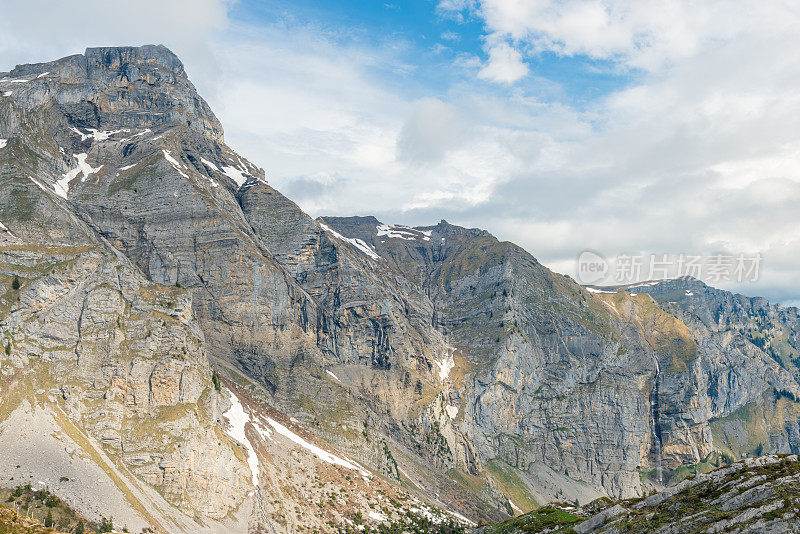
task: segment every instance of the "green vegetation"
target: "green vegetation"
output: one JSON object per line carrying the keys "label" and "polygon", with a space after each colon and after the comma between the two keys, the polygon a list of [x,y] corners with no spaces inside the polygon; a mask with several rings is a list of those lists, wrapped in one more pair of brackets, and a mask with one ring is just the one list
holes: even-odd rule
{"label": "green vegetation", "polygon": [[[6,488],[0,488],[0,499],[4,504],[0,509],[0,534],[44,533],[49,532],[87,532],[83,519],[59,498],[46,489],[33,489],[29,483],[12,489]],[[91,523],[87,522],[90,526],[89,532],[96,529],[91,529]]]}
{"label": "green vegetation", "polygon": [[[530,492],[527,486],[519,476],[516,468],[498,458],[488,461],[486,467],[489,472],[501,491],[507,495],[508,499],[524,511],[532,510],[538,508],[539,504]],[[509,515],[514,515],[513,506]]]}
{"label": "green vegetation", "polygon": [[400,480],[400,475],[397,463],[393,456],[391,451],[388,446],[384,439],[382,441],[382,448],[387,460],[388,468],[389,475],[393,477],[398,480]]}
{"label": "green vegetation", "polygon": [[393,519],[387,524],[381,524],[376,527],[364,525],[362,531],[363,516],[360,511],[355,513],[352,519],[353,525],[347,525],[337,528],[337,534],[428,534],[465,534],[465,528],[451,520],[443,522],[436,522],[411,510],[405,510],[403,516],[398,519]]}
{"label": "green vegetation", "polygon": [[667,474],[666,479],[668,485],[674,484],[683,480],[691,476],[694,476],[700,473],[708,473],[713,471],[718,468],[731,464],[733,460],[729,455],[715,451],[711,451],[706,457],[696,464],[686,465],[682,466]]}
{"label": "green vegetation", "polygon": [[[642,506],[641,498],[617,501],[605,497],[587,505],[580,509],[565,505],[549,505],[519,517],[484,528],[484,534],[555,533],[572,533],[575,525],[601,511],[617,506],[599,532],[625,532],[644,534],[657,531],[663,527],[669,527],[671,532],[699,533],[704,532],[749,532],[752,524],[776,521],[763,531],[785,532],[787,526],[795,524],[800,516],[800,463],[793,457],[784,456],[785,460],[765,465],[746,466],[738,463],[738,468],[720,473],[718,477],[696,478],[691,474],[687,476],[690,482],[679,492],[661,501]],[[723,466],[726,460],[722,455],[712,455],[703,462],[710,464],[717,460]],[[753,488],[751,498],[738,501],[731,498]]]}
{"label": "green vegetation", "polygon": [[101,517],[101,520],[98,528],[98,532],[105,533],[114,531],[113,520],[110,518]]}
{"label": "green vegetation", "polygon": [[515,532],[540,532],[545,531],[556,533],[562,533],[573,532],[571,527],[583,521],[585,517],[575,514],[552,505],[548,505],[513,519],[498,524],[485,527],[486,534],[503,534]]}
{"label": "green vegetation", "polygon": [[25,221],[30,221],[34,215],[36,207],[34,202],[34,198],[27,189],[21,189],[13,188],[10,193],[9,201],[3,207],[4,217],[10,220]]}

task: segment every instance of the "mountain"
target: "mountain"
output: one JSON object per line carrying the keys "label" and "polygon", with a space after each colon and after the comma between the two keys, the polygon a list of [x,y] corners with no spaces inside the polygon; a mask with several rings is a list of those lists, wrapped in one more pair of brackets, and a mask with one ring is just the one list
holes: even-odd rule
{"label": "mountain", "polygon": [[[345,528],[357,521],[388,524],[410,514],[466,524],[499,520],[557,499],[587,503],[600,497],[637,498],[725,457],[730,462],[753,454],[797,452],[800,445],[799,311],[717,290],[691,279],[655,282],[638,287],[586,288],[544,267],[526,251],[485,231],[447,224],[412,228],[367,217],[310,217],[268,183],[265,172],[226,145],[222,125],[188,79],[180,60],[163,46],[97,48],[49,63],[19,66],[0,77],[0,331],[5,349],[0,356],[0,486],[40,480],[86,517],[113,516],[119,524],[168,532],[326,529]],[[61,484],[60,474],[92,484]]]}
{"label": "mountain", "polygon": [[798,490],[800,483],[800,466],[797,455],[750,458],[707,474],[700,473],[676,485],[647,497],[615,502],[607,498],[601,499],[585,507],[579,507],[562,504],[547,506],[508,521],[476,530],[476,534],[552,533],[567,532],[580,534],[629,532],[637,533],[714,532],[750,533],[781,533],[800,532]]}

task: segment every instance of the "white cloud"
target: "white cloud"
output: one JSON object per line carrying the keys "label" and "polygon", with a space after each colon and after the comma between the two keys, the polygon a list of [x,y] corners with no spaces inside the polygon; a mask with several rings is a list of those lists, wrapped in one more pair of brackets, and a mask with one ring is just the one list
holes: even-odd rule
{"label": "white cloud", "polygon": [[[609,256],[635,249],[654,253],[762,251],[765,271],[758,286],[742,288],[745,292],[798,301],[799,256],[800,113],[800,66],[795,57],[800,45],[799,19],[788,2],[751,0],[659,1],[448,0],[439,11],[484,19],[487,63],[467,54],[458,56],[449,87],[425,93],[425,82],[403,54],[402,42],[367,46],[341,37],[336,31],[286,20],[257,28],[229,21],[227,1],[175,2],[146,0],[145,7],[120,16],[117,6],[95,0],[56,4],[36,2],[4,3],[0,31],[0,64],[49,60],[96,45],[163,43],[179,54],[194,82],[223,122],[228,143],[266,170],[271,183],[313,214],[375,214],[388,222],[431,223],[445,217],[452,222],[482,227],[523,246],[547,264],[568,272],[581,249],[593,248]],[[637,69],[630,85],[578,108],[544,97],[530,86],[543,83],[524,61],[544,50],[563,55],[583,55],[606,60],[622,72]],[[491,85],[474,80],[477,75],[500,84]]]}
{"label": "white cloud", "polygon": [[437,163],[441,161],[449,150],[459,145],[463,141],[465,124],[454,107],[434,98],[425,98],[415,102],[410,116],[404,125],[399,137],[397,150],[399,159],[413,163]]}
{"label": "white cloud", "polygon": [[676,0],[669,2],[658,0],[483,0],[475,4],[448,0],[439,3],[439,9],[446,13],[469,11],[484,19],[489,34],[508,37],[516,41],[530,44],[537,51],[548,50],[567,55],[586,55],[591,57],[618,60],[630,66],[652,70],[692,56],[710,46],[761,31],[786,31],[795,26],[798,14],[791,3],[779,1],[731,0],[707,0],[700,2],[689,0]]}
{"label": "white cloud", "polygon": [[479,78],[501,83],[510,84],[516,82],[528,74],[528,66],[523,62],[521,53],[505,42],[499,42],[490,46],[488,50],[489,58],[487,63],[478,73]]}
{"label": "white cloud", "polygon": [[453,31],[448,31],[450,30],[443,32],[440,37],[444,40],[456,42],[460,40],[460,35]]}
{"label": "white cloud", "polygon": [[[485,204],[464,213],[464,220],[495,229],[502,237],[521,243],[551,266],[569,266],[582,248],[594,248],[610,255],[633,250],[661,253],[725,250],[733,253],[761,251],[766,259],[763,276],[758,285],[741,290],[796,301],[800,293],[787,280],[800,277],[796,259],[800,254],[800,213],[796,209],[800,179],[800,145],[795,137],[800,125],[800,100],[795,89],[800,81],[800,68],[793,52],[800,47],[800,13],[789,3],[778,1],[658,1],[584,0],[561,1],[483,0],[476,5],[459,7],[485,20],[487,42],[508,42],[530,56],[546,50],[564,56],[585,56],[607,60],[621,69],[639,69],[637,82],[591,104],[573,124],[574,136],[546,127],[539,132],[550,137],[549,153],[558,155],[546,171],[530,168],[501,181]],[[580,128],[587,120],[594,126],[587,133]],[[542,166],[542,152],[532,160]]]}
{"label": "white cloud", "polygon": [[197,69],[195,76],[213,71],[216,65],[209,63],[208,37],[213,33],[224,30],[228,24],[228,10],[231,0],[141,0],[134,4],[93,0],[78,0],[67,2],[54,2],[47,0],[28,0],[21,2],[2,0],[0,4],[0,63],[11,66],[15,64],[51,60],[71,54],[83,53],[86,47],[155,44],[164,44],[178,54],[184,62],[194,64]]}

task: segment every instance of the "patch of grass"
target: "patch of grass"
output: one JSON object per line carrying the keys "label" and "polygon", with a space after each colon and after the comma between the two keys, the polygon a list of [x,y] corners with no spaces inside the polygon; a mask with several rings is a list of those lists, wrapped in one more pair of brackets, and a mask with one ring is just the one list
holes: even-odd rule
{"label": "patch of grass", "polygon": [[538,508],[539,504],[530,492],[529,488],[522,480],[517,473],[515,468],[500,459],[496,458],[487,462],[486,467],[495,483],[499,486],[501,491],[507,495],[514,503],[524,511],[529,511]]}
{"label": "patch of grass", "polygon": [[505,522],[485,527],[485,533],[490,534],[503,534],[521,532],[543,532],[562,533],[571,532],[573,526],[581,522],[586,518],[554,506],[548,505]]}

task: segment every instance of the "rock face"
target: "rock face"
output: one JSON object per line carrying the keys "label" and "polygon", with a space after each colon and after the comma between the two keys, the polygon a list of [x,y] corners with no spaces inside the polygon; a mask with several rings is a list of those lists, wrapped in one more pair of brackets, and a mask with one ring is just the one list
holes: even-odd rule
{"label": "rock face", "polygon": [[[694,280],[678,280],[627,288],[586,291],[568,278],[549,271],[519,247],[498,241],[485,232],[454,227],[444,222],[436,226],[416,229],[382,224],[371,218],[325,218],[325,222],[342,234],[360,240],[422,288],[430,298],[436,327],[454,348],[454,368],[466,375],[460,387],[449,391],[447,402],[459,408],[456,424],[483,466],[499,460],[524,472],[541,463],[568,477],[588,482],[616,496],[637,496],[649,484],[659,485],[681,466],[700,463],[715,449],[735,457],[760,451],[791,452],[796,445],[797,353],[797,312],[710,288]],[[754,435],[755,419],[768,420],[773,413],[781,420],[762,426],[770,429]]]}
{"label": "rock face", "polygon": [[80,129],[103,128],[110,130],[126,128],[144,128],[168,124],[182,124],[213,140],[223,142],[223,128],[204,100],[198,97],[179,59],[163,45],[136,47],[88,48],[84,55],[71,56],[49,63],[19,66],[5,75],[12,81],[13,101],[27,111],[36,110],[44,106],[53,106],[57,112],[66,118],[70,126]]}
{"label": "rock face", "polygon": [[[199,509],[211,519],[221,519],[241,504],[249,487],[246,467],[241,464],[227,440],[220,441],[216,427],[217,403],[201,331],[192,318],[190,296],[184,291],[147,282],[131,265],[98,242],[90,245],[61,245],[38,242],[3,246],[0,255],[4,271],[22,281],[19,288],[3,296],[10,303],[2,315],[2,333],[6,356],[3,360],[3,413],[10,414],[23,402],[55,413],[65,433],[83,432],[134,475],[160,489],[167,501],[189,514]],[[83,451],[91,456],[92,448],[89,444]]]}
{"label": "rock face", "polygon": [[606,499],[597,501],[582,509],[564,505],[547,507],[504,523],[481,528],[475,531],[484,534],[527,532],[574,532],[579,534],[632,532],[665,534],[685,532],[782,533],[800,532],[798,492],[800,485],[800,467],[797,456],[770,456],[752,458],[706,474],[699,474],[646,498],[613,503]]}
{"label": "rock face", "polygon": [[[493,519],[558,498],[587,502],[601,495],[636,497],[721,453],[732,459],[763,452],[793,452],[799,447],[798,312],[713,289],[693,280],[666,281],[635,288],[588,289],[544,267],[525,251],[484,231],[447,224],[415,228],[382,223],[373,217],[311,218],[267,183],[264,172],[225,145],[221,125],[189,81],[179,60],[163,47],[95,49],[50,63],[20,66],[0,76],[0,232],[3,336],[11,341],[1,361],[10,378],[34,361],[58,370],[47,386],[55,402],[142,481],[180,509],[214,520],[243,507],[249,479],[242,435],[234,446],[224,437],[219,395],[211,385],[211,367],[365,467],[443,507],[475,519]],[[270,506],[270,480],[284,479],[291,466],[275,470],[264,460],[256,498],[263,528],[291,530],[303,523],[301,512],[288,524],[270,523],[269,515],[287,512]],[[302,507],[302,493],[280,491]]]}

